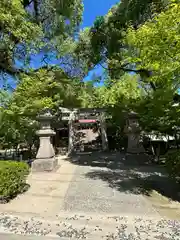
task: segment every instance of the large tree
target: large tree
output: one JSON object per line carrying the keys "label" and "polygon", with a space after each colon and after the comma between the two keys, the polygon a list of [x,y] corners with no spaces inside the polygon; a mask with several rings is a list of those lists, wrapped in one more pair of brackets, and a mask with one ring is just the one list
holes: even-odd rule
{"label": "large tree", "polygon": [[[4,73],[13,75],[28,71],[29,66],[32,57],[36,57],[36,64],[40,53],[42,57],[43,64],[46,65],[50,62],[49,57],[57,57],[61,58],[69,53],[73,47],[74,39],[79,27],[79,25],[82,19],[82,12],[83,8],[81,0],[72,0],[68,1],[64,0],[11,0],[13,1],[2,0],[0,3],[0,30],[1,36],[0,49],[1,53],[0,66],[0,71]],[[42,65],[40,62],[38,65]]]}
{"label": "large tree", "polygon": [[[174,100],[174,96],[178,91],[180,82],[179,79],[180,70],[179,65],[180,33],[179,29],[180,13],[180,3],[178,0],[170,2],[159,1],[154,5],[148,1],[148,8],[130,8],[123,18],[119,11],[127,1],[123,1],[115,6],[106,17],[97,19],[96,25],[88,29],[81,33],[80,44],[79,48],[80,56],[83,57],[80,47],[84,46],[86,56],[90,50],[90,58],[87,59],[88,66],[91,67],[99,63],[103,65],[105,60],[106,64],[105,68],[112,72],[110,79],[112,83],[109,87],[104,89],[104,85],[100,91],[102,96],[99,101],[102,104],[106,102],[105,98],[110,102],[114,101],[116,108],[116,112],[120,111],[120,107],[127,105],[127,109],[133,109],[139,112],[142,123],[147,130],[155,130],[172,133],[173,127],[179,126],[179,114],[178,107],[173,107]],[[141,74],[137,85],[129,88],[124,79],[124,72],[130,71]],[[141,93],[141,97],[136,99],[139,101],[129,100],[128,95],[133,96],[139,88],[144,89]],[[117,28],[112,25],[107,25],[114,19],[119,20],[114,24],[119,24]],[[148,14],[144,14],[145,9],[151,9]],[[130,17],[136,16],[137,21],[133,20],[131,21]],[[126,18],[125,25],[119,25]],[[129,2],[131,5],[136,3],[135,0]],[[134,9],[140,12],[134,15]],[[108,37],[110,41],[104,42],[104,40]],[[123,82],[118,85],[117,80]],[[132,81],[135,77],[128,78]],[[121,99],[119,96],[127,96]],[[131,102],[137,103],[132,106]],[[118,35],[113,35],[114,31]],[[92,101],[97,104],[95,100]]]}
{"label": "large tree", "polygon": [[[145,127],[149,129],[153,129],[166,132],[173,133],[173,128],[179,127],[179,107],[174,105],[174,97],[178,92],[180,85],[180,30],[179,26],[180,16],[180,1],[173,1],[166,9],[157,16],[143,24],[139,29],[135,30],[132,27],[128,29],[127,34],[125,38],[124,43],[128,45],[130,49],[125,59],[135,64],[136,69],[149,69],[153,74],[148,78],[143,79],[146,87],[147,95],[139,105],[139,110]],[[149,82],[152,82],[156,91],[155,92],[148,88]]]}
{"label": "large tree", "polygon": [[[68,1],[64,0],[10,0],[12,1],[2,0],[0,3],[0,31],[1,35],[0,48],[1,55],[0,64],[0,79],[8,81],[10,78],[16,80],[16,86],[14,90],[8,88],[1,91],[1,107],[0,111],[1,123],[1,141],[8,143],[10,142],[15,143],[26,140],[33,135],[37,125],[33,124],[35,117],[42,108],[49,108],[53,109],[60,104],[67,106],[73,105],[76,106],[80,103],[75,96],[78,85],[78,79],[71,79],[71,75],[78,75],[78,69],[75,67],[73,71],[74,62],[71,56],[76,42],[76,38],[82,18],[82,13],[83,9],[82,0],[72,0]],[[51,63],[56,60],[56,64]],[[2,97],[6,97],[4,100]]]}
{"label": "large tree", "polygon": [[[0,23],[3,23],[2,34],[2,48],[6,56],[0,65],[1,72],[18,76],[18,86],[11,97],[4,102],[3,119],[13,119],[19,129],[25,129],[41,108],[48,107],[54,109],[61,105],[67,107],[71,106],[98,107],[104,106],[109,108],[113,116],[118,120],[122,111],[137,110],[142,117],[142,124],[152,129],[165,127],[166,129],[178,124],[175,120],[176,112],[171,106],[173,101],[173,95],[179,87],[179,9],[179,0],[171,4],[167,1],[152,1],[132,0],[122,1],[113,7],[106,16],[97,18],[93,26],[83,30],[77,35],[82,12],[81,0],[71,1],[67,4],[66,0],[26,1],[13,0],[8,7],[6,1],[1,1],[0,6],[3,13],[0,17]],[[103,65],[109,74],[103,86],[95,87],[93,81],[85,84],[81,81],[84,75],[97,64]],[[41,55],[43,63],[39,63],[33,70],[30,66],[32,57],[39,59]],[[129,75],[129,71],[140,74],[140,78],[135,75]],[[51,62],[56,58],[56,68]],[[9,121],[6,129],[14,124]],[[15,20],[10,23],[10,18]],[[168,97],[164,98],[164,92]],[[73,79],[72,76],[79,76]]]}
{"label": "large tree", "polygon": [[135,66],[128,61],[121,62],[124,60],[124,55],[130,48],[125,44],[123,40],[127,29],[130,25],[135,29],[137,29],[148,20],[153,18],[156,15],[163,11],[168,3],[168,1],[164,0],[153,1],[147,0],[122,0],[110,9],[107,15],[98,17],[91,28],[87,28],[82,31],[80,35],[79,43],[77,47],[76,51],[80,59],[84,59],[86,63],[88,69],[93,67],[98,64],[103,65],[109,72],[112,78],[119,77],[119,75],[132,70],[137,73],[142,73],[140,71],[136,71]]}
{"label": "large tree", "polygon": [[173,88],[175,91],[179,88],[180,80],[179,75],[180,77],[180,30],[179,26],[180,16],[180,1],[175,1],[169,5],[165,10],[157,16],[152,19],[153,20],[148,21],[138,29],[134,30],[132,27],[128,29],[127,34],[125,38],[124,44],[127,44],[129,47],[129,51],[124,60],[135,64],[137,69],[147,69],[152,72],[150,79],[154,83],[157,88],[162,88],[165,86]]}

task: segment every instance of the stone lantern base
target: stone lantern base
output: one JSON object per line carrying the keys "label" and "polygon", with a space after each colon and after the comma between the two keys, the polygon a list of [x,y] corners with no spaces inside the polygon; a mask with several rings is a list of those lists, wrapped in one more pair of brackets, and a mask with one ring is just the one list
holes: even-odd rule
{"label": "stone lantern base", "polygon": [[55,157],[51,157],[53,158],[49,158],[45,159],[46,158],[40,159],[35,159],[32,164],[32,171],[35,172],[44,172],[53,171],[57,170],[58,166],[58,159]]}
{"label": "stone lantern base", "polygon": [[145,150],[143,146],[140,142],[140,138],[139,134],[135,134],[131,133],[132,134],[128,134],[128,144],[127,153],[128,153],[136,154],[145,153]]}
{"label": "stone lantern base", "polygon": [[40,142],[39,148],[35,159],[32,164],[32,171],[35,172],[44,172],[56,170],[58,165],[58,160],[55,156],[55,152],[53,146],[51,142],[51,137],[55,135],[55,132],[51,129],[50,122],[50,121],[52,118],[51,112],[47,111],[43,114],[38,116],[38,117],[40,124],[40,130],[35,133],[39,136]]}

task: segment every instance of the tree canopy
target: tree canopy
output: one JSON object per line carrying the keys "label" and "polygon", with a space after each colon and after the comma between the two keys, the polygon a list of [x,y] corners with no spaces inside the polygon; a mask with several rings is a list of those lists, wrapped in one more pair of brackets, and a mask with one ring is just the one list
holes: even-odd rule
{"label": "tree canopy", "polygon": [[131,63],[126,61],[122,62],[124,59],[124,54],[129,51],[129,47],[124,43],[124,39],[127,30],[129,26],[136,30],[143,24],[147,21],[151,19],[165,9],[168,3],[166,0],[151,1],[147,0],[124,0],[120,1],[110,9],[107,15],[98,17],[91,28],[84,29],[80,35],[79,45],[77,49],[77,53],[81,59],[84,58],[84,61],[87,61],[87,65],[93,69],[94,65],[106,63],[109,73],[113,78],[117,76],[122,73],[122,70],[129,72],[129,69],[133,70],[133,67]]}
{"label": "tree canopy", "polygon": [[[122,0],[110,9],[107,15],[98,17],[90,28],[80,29],[80,24],[82,20],[83,5],[81,0],[73,0],[69,1],[63,0],[15,0],[9,1],[1,0],[0,5],[0,30],[1,34],[0,49],[1,53],[0,66],[1,76],[7,80],[10,75],[18,81],[13,91],[2,89],[0,93],[1,99],[1,128],[0,137],[5,142],[9,142],[11,138],[18,142],[27,140],[33,135],[37,127],[36,116],[41,109],[48,108],[56,111],[59,106],[70,107],[106,107],[112,115],[117,127],[124,111],[132,110],[138,112],[142,126],[147,131],[157,130],[156,131],[172,133],[173,129],[179,125],[179,107],[173,107],[174,96],[179,90],[180,58],[180,30],[179,26],[180,18],[180,0],[171,1],[165,0],[152,1],[148,0]],[[104,82],[96,87],[95,83],[99,81],[98,77],[87,82],[82,79],[96,66],[101,67],[105,72]]]}
{"label": "tree canopy", "polygon": [[50,56],[57,57],[59,58],[69,53],[73,47],[73,44],[75,36],[78,31],[82,18],[83,5],[81,0],[73,0],[69,1],[61,0],[22,0],[14,0],[10,1],[2,0],[0,4],[0,28],[1,36],[0,49],[1,53],[0,68],[1,72],[13,75],[22,72],[27,72],[30,67],[30,63],[33,57],[40,53],[44,56],[42,60],[44,65],[48,65]]}

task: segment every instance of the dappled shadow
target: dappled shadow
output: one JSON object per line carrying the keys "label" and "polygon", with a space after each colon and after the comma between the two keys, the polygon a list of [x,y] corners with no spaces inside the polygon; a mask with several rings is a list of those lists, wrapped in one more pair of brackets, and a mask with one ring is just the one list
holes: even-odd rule
{"label": "dappled shadow", "polygon": [[114,152],[103,152],[100,150],[95,152],[91,151],[82,153],[84,154],[78,153],[72,154],[69,160],[74,164],[85,166],[97,167],[113,169],[122,169],[127,168],[132,169],[139,167],[140,164],[142,166],[140,167],[153,166],[148,155],[143,154],[137,155],[128,155],[124,153]]}
{"label": "dappled shadow", "polygon": [[75,155],[71,156],[70,161],[75,164],[84,166],[101,167],[101,168],[105,167],[115,169],[113,168],[118,168],[118,164],[116,155],[114,155],[114,156],[107,153],[105,153],[105,154],[100,151],[93,152],[89,151],[90,152],[85,152],[82,154],[73,154]]}
{"label": "dappled shadow", "polygon": [[93,179],[100,179],[107,182],[110,187],[115,189],[121,192],[136,194],[141,194],[149,196],[152,192],[154,190],[161,194],[162,195],[171,199],[175,201],[179,201],[180,203],[180,195],[178,194],[180,191],[180,186],[172,180],[165,174],[161,171],[156,171],[154,168],[154,170],[150,167],[144,168],[138,167],[140,168],[129,169],[125,168],[120,170],[98,170],[92,171],[86,174],[86,177]]}
{"label": "dappled shadow", "polygon": [[154,189],[158,193],[171,199],[180,202],[180,186],[169,178],[163,166],[159,166],[151,162],[147,155],[142,154],[138,155],[128,155],[120,153],[102,153],[91,153],[83,155],[77,155],[71,158],[71,162],[78,165],[96,167],[95,169],[86,174],[87,178],[95,179],[100,179],[108,183],[109,186],[121,192],[136,194],[150,195]]}

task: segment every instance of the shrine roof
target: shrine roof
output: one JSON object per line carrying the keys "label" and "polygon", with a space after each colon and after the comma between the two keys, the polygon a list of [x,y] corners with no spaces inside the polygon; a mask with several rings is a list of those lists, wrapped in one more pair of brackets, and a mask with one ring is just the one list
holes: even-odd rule
{"label": "shrine roof", "polygon": [[105,108],[67,108],[59,107],[59,110],[62,112],[70,112],[68,113],[75,111],[82,113],[95,113],[102,112],[106,112],[107,109]]}

